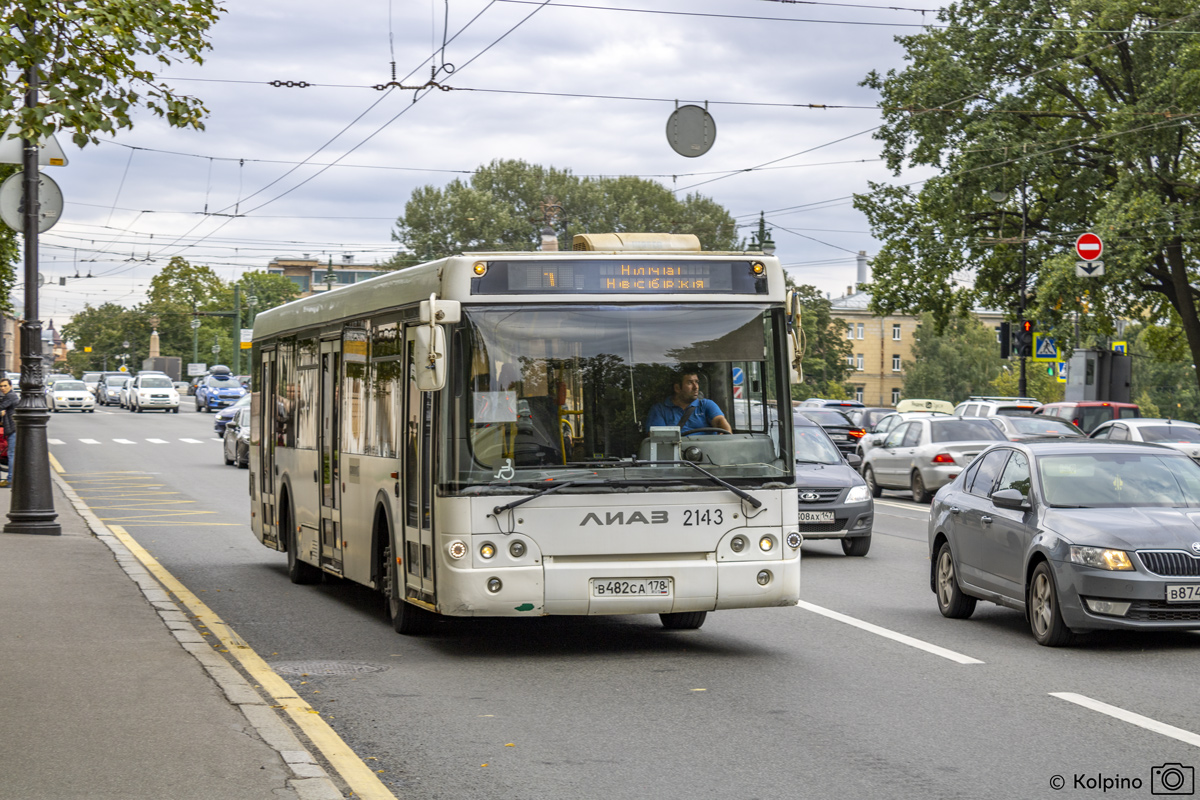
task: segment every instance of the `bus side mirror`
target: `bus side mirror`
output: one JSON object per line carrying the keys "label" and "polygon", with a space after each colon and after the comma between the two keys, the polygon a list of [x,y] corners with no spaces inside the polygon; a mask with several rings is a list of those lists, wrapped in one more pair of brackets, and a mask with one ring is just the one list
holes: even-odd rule
{"label": "bus side mirror", "polygon": [[416,375],[415,377],[418,390],[424,392],[440,391],[444,386],[446,378],[446,344],[445,329],[439,325],[420,325],[415,328],[415,350],[414,355]]}

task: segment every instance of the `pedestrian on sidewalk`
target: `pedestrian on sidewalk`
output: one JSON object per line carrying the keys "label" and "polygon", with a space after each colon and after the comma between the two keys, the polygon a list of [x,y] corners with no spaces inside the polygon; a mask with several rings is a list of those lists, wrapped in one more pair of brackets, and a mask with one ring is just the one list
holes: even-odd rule
{"label": "pedestrian on sidewalk", "polygon": [[11,485],[15,471],[16,432],[13,411],[18,402],[18,397],[12,390],[11,380],[4,378],[0,378],[0,422],[7,442],[8,462],[8,475],[7,480],[0,480],[0,488],[5,488]]}

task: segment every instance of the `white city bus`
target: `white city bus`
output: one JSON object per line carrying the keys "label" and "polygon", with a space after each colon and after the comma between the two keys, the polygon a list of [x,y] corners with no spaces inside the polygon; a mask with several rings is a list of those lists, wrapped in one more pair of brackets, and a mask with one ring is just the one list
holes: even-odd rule
{"label": "white city bus", "polygon": [[[782,398],[790,421],[790,339],[783,274],[777,259],[759,253],[703,252],[692,235],[604,234],[576,236],[574,251],[468,253],[397,271],[257,314],[254,328],[251,463],[252,529],[265,546],[286,552],[291,580],[310,583],[326,572],[375,588],[384,595],[396,631],[415,634],[436,616],[512,616],[658,613],[667,628],[698,628],[709,610],[795,605],[799,597],[800,552],[791,424],[779,426],[776,406]],[[681,370],[698,373],[703,395],[716,402],[734,431],[646,426],[651,406],[669,397]]]}

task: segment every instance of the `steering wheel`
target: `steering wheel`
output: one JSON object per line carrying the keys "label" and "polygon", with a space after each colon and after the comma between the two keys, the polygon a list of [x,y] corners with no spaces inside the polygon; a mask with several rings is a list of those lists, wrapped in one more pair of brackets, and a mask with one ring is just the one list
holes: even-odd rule
{"label": "steering wheel", "polygon": [[688,431],[682,434],[682,436],[689,436],[696,433],[707,432],[713,432],[721,434],[730,434],[731,432],[722,428],[712,427],[702,427],[688,430]]}

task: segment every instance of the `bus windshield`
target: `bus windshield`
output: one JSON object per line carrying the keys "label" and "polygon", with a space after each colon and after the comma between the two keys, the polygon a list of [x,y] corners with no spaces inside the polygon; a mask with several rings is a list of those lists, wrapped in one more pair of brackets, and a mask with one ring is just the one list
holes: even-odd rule
{"label": "bus windshield", "polygon": [[[638,465],[637,461],[689,461],[723,479],[760,484],[769,481],[792,482],[790,416],[787,432],[780,429],[776,410],[778,397],[788,397],[788,387],[776,369],[782,320],[764,304],[699,305],[509,306],[464,307],[463,325],[456,336],[457,386],[450,457],[444,460],[444,481],[461,489],[563,479],[625,480],[649,486],[667,484],[712,485],[689,464]],[[702,398],[715,402],[733,434],[707,427],[678,434],[657,428],[652,442],[648,424],[654,404],[671,401],[675,384],[684,372],[698,374]]]}

